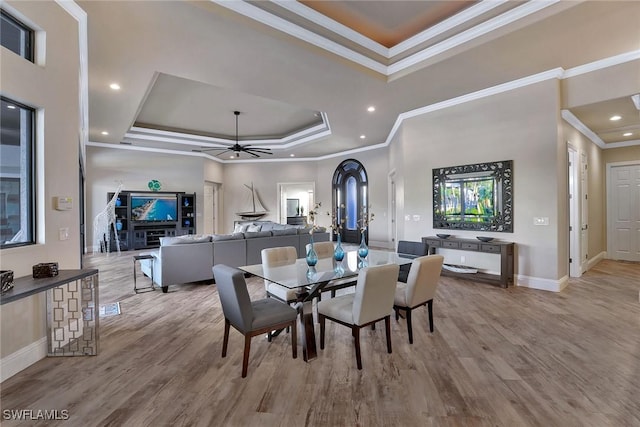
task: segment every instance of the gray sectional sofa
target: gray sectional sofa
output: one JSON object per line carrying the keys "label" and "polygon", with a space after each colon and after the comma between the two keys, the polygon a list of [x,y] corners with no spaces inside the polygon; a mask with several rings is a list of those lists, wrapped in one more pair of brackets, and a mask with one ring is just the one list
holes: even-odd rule
{"label": "gray sectional sofa", "polygon": [[[264,248],[292,246],[297,249],[299,258],[305,256],[306,245],[310,242],[310,228],[255,221],[251,227],[246,223],[238,224],[233,234],[193,235],[161,238],[161,245],[156,251],[150,252],[155,258],[141,261],[141,269],[146,276],[154,278],[154,283],[167,292],[169,285],[208,280],[213,281],[212,267],[217,264],[224,264],[236,267],[261,263],[261,252]],[[314,241],[329,241],[330,234],[322,229],[313,232]]]}

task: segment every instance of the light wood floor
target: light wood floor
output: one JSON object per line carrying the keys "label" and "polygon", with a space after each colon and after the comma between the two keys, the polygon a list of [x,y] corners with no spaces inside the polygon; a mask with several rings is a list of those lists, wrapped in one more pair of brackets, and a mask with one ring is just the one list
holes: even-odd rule
{"label": "light wood floor", "polygon": [[[22,425],[105,426],[455,426],[640,426],[640,264],[603,261],[579,279],[573,279],[561,294],[515,287],[506,290],[484,284],[442,277],[434,304],[435,333],[428,333],[425,308],[414,313],[414,345],[408,345],[405,322],[392,320],[393,355],[386,354],[383,326],[363,332],[363,371],[357,371],[350,330],[328,322],[326,347],[312,363],[291,359],[289,336],[285,333],[269,343],[259,336],[253,339],[247,379],[240,378],[243,338],[232,329],[227,358],[220,358],[224,322],[215,285],[173,285],[167,295],[159,291],[136,294],[132,291],[132,251],[118,255],[87,257],[84,266],[100,268],[100,303],[121,301],[122,315],[100,320],[100,355],[93,357],[45,358],[1,384],[1,409],[67,409],[69,421],[28,423]],[[253,299],[264,296],[263,282],[249,278],[249,288]],[[4,420],[3,426],[20,424]],[[140,285],[149,281],[141,275]]]}

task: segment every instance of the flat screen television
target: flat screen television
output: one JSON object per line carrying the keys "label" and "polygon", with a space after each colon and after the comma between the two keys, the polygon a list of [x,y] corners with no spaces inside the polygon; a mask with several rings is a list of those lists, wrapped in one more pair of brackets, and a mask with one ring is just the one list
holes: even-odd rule
{"label": "flat screen television", "polygon": [[131,194],[131,217],[132,221],[160,222],[177,221],[177,198],[175,194],[170,194],[166,195],[160,194]]}

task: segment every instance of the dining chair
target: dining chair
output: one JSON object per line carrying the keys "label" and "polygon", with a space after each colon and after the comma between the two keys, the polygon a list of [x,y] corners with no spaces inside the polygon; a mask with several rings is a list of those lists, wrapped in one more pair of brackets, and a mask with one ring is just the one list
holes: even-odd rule
{"label": "dining chair", "polygon": [[325,334],[325,319],[329,319],[337,323],[351,328],[355,346],[357,369],[362,370],[360,339],[360,329],[384,319],[386,330],[387,352],[392,353],[390,330],[390,316],[393,306],[394,295],[399,268],[398,264],[386,264],[378,266],[366,267],[359,271],[355,293],[338,296],[327,300],[319,301],[317,305],[318,319],[320,326],[320,348],[324,350]]}
{"label": "dining chair", "polygon": [[[319,260],[320,259],[333,258],[335,249],[334,245],[332,241],[327,241],[325,242],[314,242],[313,246]],[[321,292],[331,292],[331,296],[332,298],[336,296],[336,291],[345,288],[355,286],[357,280],[349,279],[345,279],[343,280],[335,280],[325,286]],[[306,252],[308,252],[312,244],[310,243],[306,245]],[[318,300],[321,300],[321,295],[318,295]]]}
{"label": "dining chair", "polygon": [[[261,254],[261,258],[264,269],[280,266],[294,264],[297,258],[297,251],[295,247],[291,246],[287,246],[285,247],[278,247],[262,249]],[[297,300],[296,290],[265,280],[265,288],[267,297],[275,298],[288,304],[296,302]]]}
{"label": "dining chair", "polygon": [[267,298],[251,301],[249,295],[243,271],[223,264],[218,264],[212,268],[225,320],[225,326],[222,353],[222,357],[226,357],[230,325],[244,335],[245,340],[242,369],[242,378],[246,377],[252,337],[269,332],[275,329],[291,328],[292,357],[297,359],[297,335],[296,331],[297,311],[291,307],[276,300]]}
{"label": "dining chair", "polygon": [[397,321],[400,316],[399,310],[403,310],[406,314],[407,326],[409,338],[409,343],[413,344],[413,336],[411,315],[413,309],[426,305],[428,308],[428,313],[430,332],[434,331],[433,322],[433,301],[440,276],[444,258],[442,255],[434,254],[417,258],[412,261],[406,283],[400,282],[397,283],[393,307]]}
{"label": "dining chair", "polygon": [[[398,243],[397,253],[402,256],[407,257],[415,258],[428,255],[429,251],[429,245],[425,242],[408,241],[400,240]],[[398,281],[406,283],[408,276],[410,268],[410,264],[407,264],[400,267],[400,273],[399,271]]]}

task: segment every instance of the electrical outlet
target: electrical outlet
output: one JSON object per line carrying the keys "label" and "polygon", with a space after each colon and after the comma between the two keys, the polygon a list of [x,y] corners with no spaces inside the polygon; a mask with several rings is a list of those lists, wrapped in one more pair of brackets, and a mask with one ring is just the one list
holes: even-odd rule
{"label": "electrical outlet", "polygon": [[533,224],[536,225],[549,225],[549,218],[547,217],[534,217],[533,220]]}

